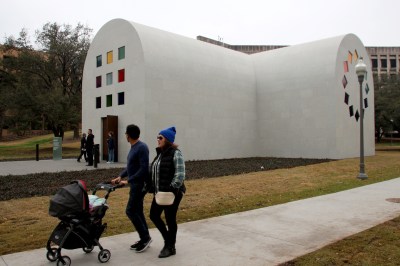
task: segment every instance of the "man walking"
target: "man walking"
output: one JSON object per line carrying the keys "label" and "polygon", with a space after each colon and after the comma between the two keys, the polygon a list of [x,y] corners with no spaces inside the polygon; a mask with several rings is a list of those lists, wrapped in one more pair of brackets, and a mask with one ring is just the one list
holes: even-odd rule
{"label": "man walking", "polygon": [[[149,234],[148,228],[143,211],[143,199],[145,195],[143,191],[145,181],[147,182],[149,175],[148,169],[149,165],[149,153],[148,146],[143,142],[139,140],[140,130],[138,126],[132,124],[127,126],[125,135],[128,142],[130,143],[131,147],[127,157],[127,167],[122,171],[118,177],[112,180],[112,184],[119,184],[130,185],[130,192],[128,202],[126,208],[126,213],[139,235],[140,240],[129,247],[137,252],[142,252],[149,247],[152,240]],[[121,179],[128,176],[128,180],[123,180]]]}
{"label": "man walking", "polygon": [[94,135],[92,133],[92,129],[88,129],[88,133],[86,141],[86,149],[88,162],[87,166],[93,166],[93,155],[94,139]]}

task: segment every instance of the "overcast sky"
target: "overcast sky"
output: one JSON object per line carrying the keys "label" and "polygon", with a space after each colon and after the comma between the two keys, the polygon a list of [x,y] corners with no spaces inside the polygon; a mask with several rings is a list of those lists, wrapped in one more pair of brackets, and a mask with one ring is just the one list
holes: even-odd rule
{"label": "overcast sky", "polygon": [[195,39],[199,35],[214,39],[223,38],[224,43],[242,45],[246,44],[275,45],[293,45],[350,33],[356,34],[366,46],[400,46],[399,14],[400,10],[400,0],[266,0],[199,0],[195,1],[187,0],[73,0],[66,1],[51,0],[0,0],[2,11],[0,17],[0,43],[4,43],[4,37],[12,35],[16,38],[23,27],[33,36],[36,29],[41,29],[44,24],[48,22],[76,26],[79,22],[93,29],[93,37],[104,24],[115,18],[121,18]]}

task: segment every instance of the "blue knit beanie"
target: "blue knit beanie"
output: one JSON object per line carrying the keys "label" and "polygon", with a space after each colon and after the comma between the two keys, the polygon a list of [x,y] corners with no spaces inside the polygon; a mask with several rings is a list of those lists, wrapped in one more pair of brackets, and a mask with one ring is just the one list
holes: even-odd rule
{"label": "blue knit beanie", "polygon": [[176,131],[175,127],[169,127],[171,128],[167,128],[160,131],[159,134],[165,137],[169,142],[174,143],[176,132]]}

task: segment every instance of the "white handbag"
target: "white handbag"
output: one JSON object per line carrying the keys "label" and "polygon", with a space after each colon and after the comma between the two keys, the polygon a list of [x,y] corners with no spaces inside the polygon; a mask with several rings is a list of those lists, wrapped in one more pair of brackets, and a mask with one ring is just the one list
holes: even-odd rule
{"label": "white handbag", "polygon": [[155,198],[157,204],[160,205],[165,206],[172,205],[174,201],[175,197],[174,193],[172,192],[166,192],[160,191],[156,193]]}

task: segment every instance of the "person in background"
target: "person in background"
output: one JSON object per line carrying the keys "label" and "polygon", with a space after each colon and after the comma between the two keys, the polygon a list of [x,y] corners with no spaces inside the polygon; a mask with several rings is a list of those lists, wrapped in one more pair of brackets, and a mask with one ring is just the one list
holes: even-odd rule
{"label": "person in background", "polygon": [[[126,208],[126,213],[139,235],[140,239],[129,248],[139,253],[147,249],[152,241],[143,211],[143,200],[146,193],[144,193],[144,185],[149,177],[149,173],[148,169],[149,165],[149,153],[148,146],[143,142],[139,140],[140,130],[138,126],[132,124],[127,126],[125,135],[128,142],[130,143],[131,147],[127,157],[127,165],[117,178],[111,180],[112,184],[117,184],[130,185],[129,197]],[[125,177],[129,177],[126,181],[121,179]]]}
{"label": "person in background", "polygon": [[[173,204],[168,206],[157,205],[154,197],[151,205],[150,214],[150,218],[160,232],[164,240],[164,246],[159,254],[158,258],[165,258],[176,254],[176,250],[175,246],[177,233],[178,228],[176,218],[179,205],[186,190],[184,183],[185,175],[185,163],[181,152],[177,147],[179,146],[174,143],[175,139],[176,131],[175,127],[171,127],[160,131],[157,137],[158,146],[156,149],[157,154],[150,167],[151,183],[148,189],[155,194],[159,191],[172,192],[174,193],[175,197]],[[164,212],[166,223],[161,218],[162,212]]]}
{"label": "person in background", "polygon": [[78,162],[80,162],[80,160],[82,157],[82,155],[85,160],[87,163],[86,147],[86,133],[83,133],[82,135],[80,149],[80,154],[77,159]]}
{"label": "person in background", "polygon": [[92,129],[88,129],[88,133],[86,141],[86,150],[87,154],[88,162],[87,166],[93,166],[93,155],[94,139],[94,135],[92,133]]}
{"label": "person in background", "polygon": [[107,163],[114,163],[114,154],[115,144],[113,131],[109,131],[108,136],[107,142],[108,148],[108,159]]}

